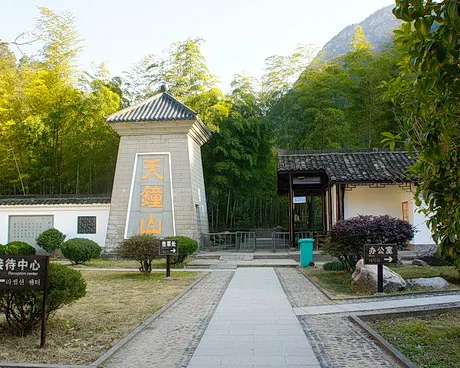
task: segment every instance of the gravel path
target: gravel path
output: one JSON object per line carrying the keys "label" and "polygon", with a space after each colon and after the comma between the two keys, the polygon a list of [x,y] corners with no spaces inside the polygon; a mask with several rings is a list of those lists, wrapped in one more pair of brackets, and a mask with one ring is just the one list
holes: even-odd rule
{"label": "gravel path", "polygon": [[108,368],[136,368],[140,367],[179,368],[187,367],[190,360],[215,310],[233,275],[232,271],[226,272],[213,272],[206,277],[144,330],[123,347],[101,366]]}
{"label": "gravel path", "polygon": [[[390,367],[401,367],[398,363],[376,344],[368,335],[357,326],[347,319],[348,314],[336,314],[332,315],[325,315],[303,316],[298,317],[301,323],[305,333],[322,368],[367,368]],[[289,268],[281,268],[276,270],[282,286],[293,308],[294,307],[335,304],[338,301],[331,301],[297,270]]]}

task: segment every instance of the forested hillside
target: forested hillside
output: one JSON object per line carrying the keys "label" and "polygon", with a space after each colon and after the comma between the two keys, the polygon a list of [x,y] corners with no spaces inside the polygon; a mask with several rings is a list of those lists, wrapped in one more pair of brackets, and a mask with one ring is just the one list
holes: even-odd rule
{"label": "forested hillside", "polygon": [[401,20],[397,19],[391,12],[395,5],[390,5],[375,12],[358,24],[349,25],[336,35],[328,42],[326,43],[321,51],[321,57],[326,60],[345,54],[352,50],[350,45],[357,27],[359,26],[363,29],[370,44],[377,50],[382,50],[387,44],[391,44],[393,35],[393,30],[399,28],[402,24]]}
{"label": "forested hillside", "polygon": [[[367,41],[362,29],[358,27],[348,54],[320,63],[312,62],[315,52],[312,46],[300,46],[288,56],[274,55],[266,59],[264,74],[260,80],[244,75],[236,74],[226,95],[218,87],[218,78],[208,68],[201,51],[202,39],[189,39],[172,44],[162,55],[148,55],[121,76],[112,77],[102,65],[91,73],[77,69],[75,61],[81,46],[72,16],[68,14],[57,14],[46,8],[41,8],[42,15],[38,22],[42,47],[39,56],[16,59],[11,50],[14,45],[3,43],[0,47],[0,171],[0,195],[31,195],[110,194],[117,152],[118,137],[106,123],[104,117],[117,110],[146,98],[157,92],[162,84],[166,84],[171,94],[199,112],[200,117],[213,132],[212,140],[202,148],[211,226],[213,230],[284,225],[287,202],[276,195],[276,149],[334,149],[380,147],[381,132],[399,133],[397,109],[383,98],[382,83],[391,79],[397,72],[398,55],[393,48],[376,53]],[[303,227],[316,227],[312,220]]]}

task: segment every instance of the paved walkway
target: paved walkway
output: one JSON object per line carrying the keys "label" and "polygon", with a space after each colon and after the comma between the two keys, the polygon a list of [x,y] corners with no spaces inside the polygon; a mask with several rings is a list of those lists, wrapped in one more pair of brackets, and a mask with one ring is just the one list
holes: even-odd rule
{"label": "paved walkway", "polygon": [[460,295],[454,293],[442,296],[389,298],[359,302],[354,299],[343,305],[341,301],[331,301],[295,268],[254,267],[227,271],[212,272],[142,331],[100,366],[106,368],[135,368],[140,367],[163,368],[194,368],[225,367],[244,368],[248,367],[311,368],[401,368],[400,364],[374,341],[370,336],[348,319],[348,313],[375,310],[388,310],[413,311],[425,309],[427,305],[460,304]]}
{"label": "paved walkway", "polygon": [[287,367],[320,368],[319,363],[281,286],[278,278],[273,268],[241,268],[236,270],[235,274],[215,312],[188,366],[190,368],[221,367],[237,367],[241,368],[252,367]]}
{"label": "paved walkway", "polygon": [[444,295],[438,296],[413,298],[407,299],[375,301],[349,304],[338,304],[322,305],[294,308],[294,313],[297,315],[312,315],[337,313],[358,312],[362,312],[374,310],[379,310],[399,308],[418,307],[428,305],[436,305],[452,303],[460,303],[460,295]]}

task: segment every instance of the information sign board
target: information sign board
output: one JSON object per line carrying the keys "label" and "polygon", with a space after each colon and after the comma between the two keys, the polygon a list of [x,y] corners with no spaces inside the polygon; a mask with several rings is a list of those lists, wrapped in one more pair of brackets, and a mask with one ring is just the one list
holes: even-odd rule
{"label": "information sign board", "polygon": [[159,254],[160,256],[175,255],[178,251],[178,244],[177,240],[160,240]]}
{"label": "information sign board", "polygon": [[397,263],[397,244],[366,244],[364,247],[364,264],[372,264],[376,265],[381,264]]}
{"label": "information sign board", "polygon": [[41,291],[45,289],[46,272],[47,264],[47,256],[23,255],[16,256],[10,255],[0,255],[0,290],[36,290]]}

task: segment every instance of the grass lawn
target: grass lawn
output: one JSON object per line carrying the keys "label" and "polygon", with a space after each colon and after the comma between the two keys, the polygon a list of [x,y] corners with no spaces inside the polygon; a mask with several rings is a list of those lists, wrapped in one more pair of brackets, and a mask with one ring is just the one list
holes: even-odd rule
{"label": "grass lawn", "polygon": [[[100,259],[94,259],[82,265],[72,265],[72,267],[79,268],[127,268],[138,269],[140,265],[137,261],[133,260],[122,260]],[[152,263],[152,268],[166,268],[166,258],[160,259],[154,259]],[[171,262],[171,268],[183,268],[186,264],[194,259],[189,257],[183,263],[173,264]]]}
{"label": "grass lawn", "polygon": [[4,321],[0,316],[0,361],[17,362],[28,362],[60,364],[88,364],[95,360],[115,343],[135,328],[145,319],[163,306],[177,295],[188,285],[198,278],[202,274],[195,272],[175,272],[171,281],[166,281],[164,273],[153,273],[149,276],[145,276],[139,272],[83,271],[83,275],[87,283],[87,295],[74,303],[59,310],[53,317],[48,320],[47,329],[47,345],[42,349],[37,348],[39,344],[40,328],[27,337],[14,337],[1,327]]}
{"label": "grass lawn", "polygon": [[[353,293],[351,286],[351,273],[347,271],[325,271],[321,268],[306,268],[302,270],[313,279],[321,286],[337,296],[344,295],[367,295],[365,294],[361,294]],[[396,272],[401,275],[404,279],[426,277],[434,277],[439,276],[444,278],[454,286],[451,287],[456,288],[460,287],[460,277],[458,271],[449,266],[429,267],[424,267],[409,265],[402,265],[404,266],[390,267]],[[416,291],[414,288],[409,291]],[[431,289],[422,289],[425,290],[433,290]],[[416,290],[422,290],[421,288]]]}
{"label": "grass lawn", "polygon": [[420,367],[439,368],[445,368],[458,367],[460,360],[460,313],[458,309],[446,312],[433,316],[426,316],[369,321],[369,324],[407,357]]}

